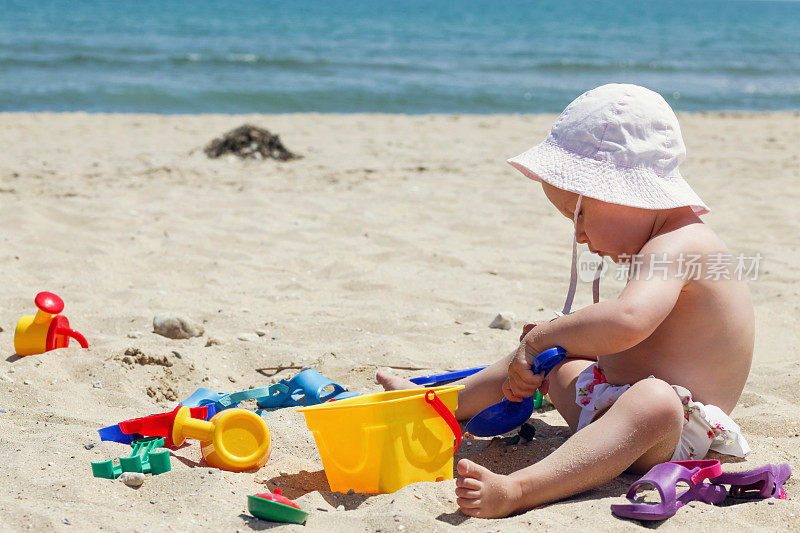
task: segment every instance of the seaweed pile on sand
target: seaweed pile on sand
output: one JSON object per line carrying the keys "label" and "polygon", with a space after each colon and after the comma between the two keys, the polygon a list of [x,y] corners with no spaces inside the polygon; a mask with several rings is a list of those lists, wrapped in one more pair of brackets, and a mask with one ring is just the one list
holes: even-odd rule
{"label": "seaweed pile on sand", "polygon": [[245,124],[225,133],[222,137],[213,139],[203,150],[209,158],[218,158],[227,154],[231,154],[243,159],[273,159],[285,161],[302,157],[287,150],[281,142],[278,135],[273,134],[266,130],[250,124]]}

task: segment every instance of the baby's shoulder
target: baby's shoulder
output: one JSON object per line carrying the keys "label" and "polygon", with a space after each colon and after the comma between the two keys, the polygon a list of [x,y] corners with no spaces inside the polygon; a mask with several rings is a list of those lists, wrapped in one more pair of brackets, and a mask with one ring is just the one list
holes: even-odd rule
{"label": "baby's shoulder", "polygon": [[[692,224],[657,236],[647,242],[640,253],[637,263],[642,266],[657,265],[661,271],[672,272],[676,278],[681,279],[688,285],[698,285],[715,290],[723,288],[723,284],[706,284],[707,280],[741,280],[741,269],[745,266],[742,262],[743,256],[734,256],[714,231],[704,224]],[[725,291],[730,289],[726,285]]]}
{"label": "baby's shoulder", "polygon": [[701,222],[686,225],[658,235],[648,240],[642,248],[641,253],[649,255],[665,255],[671,257],[683,255],[697,255],[704,256],[722,253],[730,253],[724,243],[710,227]]}

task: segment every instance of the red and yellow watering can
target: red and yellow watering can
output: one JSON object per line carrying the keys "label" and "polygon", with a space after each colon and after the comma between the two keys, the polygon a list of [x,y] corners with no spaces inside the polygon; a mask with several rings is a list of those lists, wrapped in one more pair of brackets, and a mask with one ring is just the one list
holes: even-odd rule
{"label": "red and yellow watering can", "polygon": [[88,348],[88,343],[83,335],[69,327],[69,322],[67,318],[58,314],[64,309],[64,301],[58,296],[49,292],[40,292],[35,298],[35,304],[39,310],[36,315],[23,316],[17,323],[14,338],[15,351],[20,356],[40,354],[44,352],[69,346],[70,338],[74,339],[84,348]]}

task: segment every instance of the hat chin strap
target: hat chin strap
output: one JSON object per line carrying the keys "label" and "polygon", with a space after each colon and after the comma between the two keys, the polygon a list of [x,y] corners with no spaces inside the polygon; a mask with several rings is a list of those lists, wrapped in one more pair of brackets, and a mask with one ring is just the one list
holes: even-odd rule
{"label": "hat chin strap", "polygon": [[[580,212],[580,208],[582,200],[582,195],[578,195],[573,221],[574,229],[573,233],[572,254],[571,274],[569,288],[562,311],[555,311],[556,316],[562,316],[571,314],[571,309],[576,291],[577,281],[577,220]],[[600,277],[602,272],[603,262],[601,261],[594,275],[592,291],[593,293],[593,303],[599,303],[599,287]]]}

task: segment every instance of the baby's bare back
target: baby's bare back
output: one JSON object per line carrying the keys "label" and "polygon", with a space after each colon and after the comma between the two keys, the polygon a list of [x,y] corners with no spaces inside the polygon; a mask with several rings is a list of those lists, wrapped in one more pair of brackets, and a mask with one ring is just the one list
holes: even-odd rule
{"label": "baby's bare back", "polygon": [[[736,257],[722,276],[713,265],[730,259],[730,253],[720,239],[705,224],[693,224],[659,237],[662,245],[674,250],[676,242],[680,249],[686,249],[682,260],[702,254],[704,264],[700,275],[690,275],[673,309],[666,318],[646,340],[623,352],[597,358],[610,384],[631,384],[652,375],[670,384],[683,386],[691,391],[694,399],[703,403],[716,405],[728,413],[733,409],[743,389],[751,364],[754,340],[754,315],[749,290],[743,275],[736,271]],[[679,259],[672,254],[671,260]]]}

